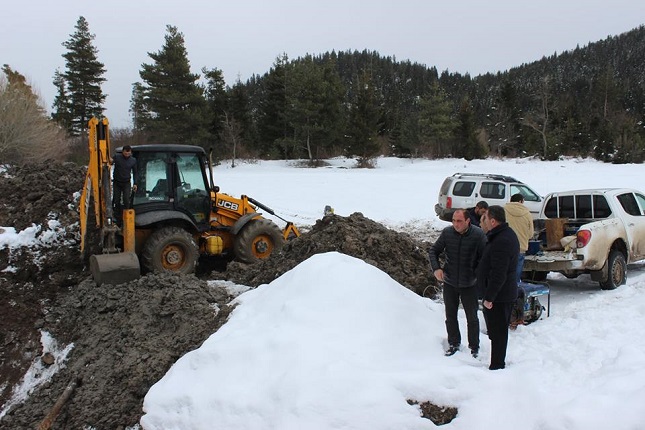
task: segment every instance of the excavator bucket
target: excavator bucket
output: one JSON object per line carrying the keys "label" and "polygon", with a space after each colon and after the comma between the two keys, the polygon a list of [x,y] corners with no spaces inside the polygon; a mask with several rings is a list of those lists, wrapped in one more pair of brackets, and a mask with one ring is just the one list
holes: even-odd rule
{"label": "excavator bucket", "polygon": [[122,252],[124,253],[106,254],[101,254],[91,255],[89,260],[91,273],[97,285],[107,284],[116,285],[132,281],[140,277],[140,267],[137,255],[133,252]]}

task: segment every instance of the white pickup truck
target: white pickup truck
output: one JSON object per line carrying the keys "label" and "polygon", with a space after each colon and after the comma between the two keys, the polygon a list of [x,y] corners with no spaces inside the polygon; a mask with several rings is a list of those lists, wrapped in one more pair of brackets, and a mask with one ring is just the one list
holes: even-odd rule
{"label": "white pickup truck", "polygon": [[546,196],[539,217],[535,220],[536,232],[539,242],[531,244],[525,258],[523,278],[543,281],[549,271],[560,272],[570,279],[584,273],[589,273],[593,281],[599,281],[601,289],[614,289],[625,283],[627,263],[645,259],[645,194],[632,189],[598,189],[596,190],[581,190],[552,193]]}

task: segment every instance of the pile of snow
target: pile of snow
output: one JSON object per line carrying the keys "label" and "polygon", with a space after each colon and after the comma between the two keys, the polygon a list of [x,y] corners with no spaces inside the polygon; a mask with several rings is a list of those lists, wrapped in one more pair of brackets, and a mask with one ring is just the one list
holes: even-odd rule
{"label": "pile of snow", "polygon": [[[315,255],[273,282],[241,295],[228,323],[194,351],[184,355],[146,395],[142,423],[146,430],[223,428],[230,429],[433,429],[435,424],[421,417],[418,407],[407,404],[407,399],[459,408],[457,417],[445,428],[464,429],[489,429],[548,428],[552,429],[639,428],[643,421],[642,405],[645,401],[645,367],[641,365],[645,350],[645,338],[639,334],[645,323],[645,274],[614,291],[600,291],[591,298],[557,309],[551,316],[511,333],[506,370],[488,371],[490,343],[483,333],[480,359],[472,359],[467,348],[452,357],[444,357],[445,329],[442,305],[412,293],[375,267],[341,253]],[[460,312],[460,326],[465,336],[465,317]]]}

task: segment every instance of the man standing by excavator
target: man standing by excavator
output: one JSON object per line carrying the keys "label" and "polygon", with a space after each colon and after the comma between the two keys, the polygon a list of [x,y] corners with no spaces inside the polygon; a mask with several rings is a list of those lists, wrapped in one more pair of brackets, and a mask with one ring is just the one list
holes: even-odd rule
{"label": "man standing by excavator", "polygon": [[[132,156],[132,149],[130,145],[125,145],[120,153],[115,154],[113,158],[113,198],[114,216],[117,221],[117,225],[122,219],[122,213],[124,208],[129,208],[131,191],[137,191],[137,163],[136,158]],[[134,180],[132,185],[131,180]]]}

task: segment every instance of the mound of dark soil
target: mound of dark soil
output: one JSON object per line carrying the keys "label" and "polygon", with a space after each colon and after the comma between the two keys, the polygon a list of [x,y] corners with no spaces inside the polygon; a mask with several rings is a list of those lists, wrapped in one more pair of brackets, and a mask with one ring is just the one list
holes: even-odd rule
{"label": "mound of dark soil", "polygon": [[67,367],[61,371],[45,386],[33,393],[26,402],[14,408],[1,422],[7,428],[35,428],[47,415],[70,382],[78,381],[78,385],[51,428],[56,429],[90,428],[103,429],[123,428],[137,424],[142,414],[143,398],[151,386],[162,377],[176,360],[187,352],[196,348],[225,322],[229,312],[227,304],[230,300],[225,290],[208,286],[206,282],[195,277],[164,274],[150,274],[135,281],[117,286],[108,285],[99,288],[89,279],[68,290],[49,311],[45,320],[45,326],[53,328],[53,334],[61,342],[75,344],[67,360]]}
{"label": "mound of dark soil", "polygon": [[36,226],[40,229],[34,236],[42,241],[39,247],[0,248],[0,340],[0,407],[8,400],[13,387],[19,382],[33,361],[38,359],[42,353],[40,330],[44,328],[47,310],[53,306],[59,294],[87,277],[80,256],[78,245],[78,216],[76,205],[85,175],[85,169],[72,164],[44,163],[20,167],[10,167],[0,174],[0,226],[14,227],[17,233]]}
{"label": "mound of dark soil", "polygon": [[329,215],[317,221],[310,231],[288,242],[279,254],[265,261],[252,265],[235,262],[230,263],[224,273],[212,273],[212,278],[229,280],[244,285],[255,287],[272,281],[314,254],[336,251],[361,259],[387,273],[395,280],[412,291],[429,297],[434,295],[437,291],[434,278],[429,277],[429,262],[427,252],[428,245],[416,240],[407,234],[394,231],[365,217],[360,213],[355,213],[347,217]]}

